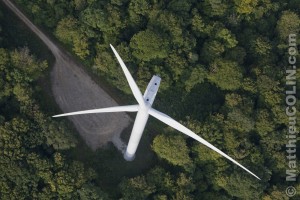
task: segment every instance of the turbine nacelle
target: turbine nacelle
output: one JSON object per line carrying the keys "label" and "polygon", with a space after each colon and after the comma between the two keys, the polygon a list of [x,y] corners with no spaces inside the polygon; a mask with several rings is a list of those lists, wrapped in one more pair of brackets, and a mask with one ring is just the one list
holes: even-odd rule
{"label": "turbine nacelle", "polygon": [[159,76],[154,75],[150,81],[143,96],[146,104],[150,104],[151,107],[154,101],[160,85],[161,79]]}
{"label": "turbine nacelle", "polygon": [[131,135],[128,143],[126,151],[124,155],[125,160],[129,161],[133,160],[142,135],[148,119],[150,115],[154,117],[164,123],[170,126],[184,134],[196,140],[211,149],[218,153],[243,169],[258,179],[261,179],[245,167],[223,152],[202,138],[198,135],[167,115],[156,110],[151,107],[153,103],[160,85],[161,78],[158,76],[153,76],[147,87],[143,97],[138,87],[120,56],[119,55],[112,45],[110,45],[116,57],[119,62],[129,84],[134,96],[138,103],[138,105],[133,105],[121,106],[89,110],[75,112],[62,114],[53,116],[53,117],[57,117],[75,115],[96,113],[117,112],[137,112]]}

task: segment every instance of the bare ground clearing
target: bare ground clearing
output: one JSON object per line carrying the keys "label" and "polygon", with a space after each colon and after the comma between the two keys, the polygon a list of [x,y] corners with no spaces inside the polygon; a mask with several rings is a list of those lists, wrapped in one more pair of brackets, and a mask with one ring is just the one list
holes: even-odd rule
{"label": "bare ground clearing", "polygon": [[[52,41],[40,30],[9,0],[2,0],[4,4],[8,6],[48,47],[54,55],[56,60],[51,72],[51,82],[53,95],[62,112],[69,112],[81,110],[114,106],[118,105],[114,99],[110,96],[98,85],[90,77],[75,61],[72,57]],[[89,147],[95,150],[111,141],[112,141],[119,150],[123,150],[125,146],[123,142],[120,139],[121,132],[129,125],[130,117],[125,113],[107,113],[105,114],[96,114],[82,115],[69,117],[80,134],[84,139]]]}

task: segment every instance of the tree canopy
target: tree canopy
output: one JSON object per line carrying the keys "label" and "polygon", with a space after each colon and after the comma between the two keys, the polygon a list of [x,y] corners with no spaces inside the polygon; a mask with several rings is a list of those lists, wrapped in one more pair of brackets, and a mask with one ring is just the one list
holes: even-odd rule
{"label": "tree canopy", "polygon": [[[40,97],[39,80],[47,75],[48,63],[29,52],[35,48],[23,48],[34,44],[21,41],[24,33],[16,32],[9,22],[1,19],[5,12],[0,15],[1,24],[0,41],[0,138],[1,157],[0,199],[16,199],[22,197],[29,199],[173,199],[287,199],[285,193],[285,169],[287,164],[285,151],[286,133],[288,129],[287,117],[285,113],[285,71],[288,66],[288,37],[290,33],[300,34],[299,5],[296,0],[287,2],[264,0],[205,0],[201,1],[191,0],[152,1],[132,0],[30,0],[16,0],[17,4],[29,15],[32,20],[51,34],[83,62],[96,79],[104,79],[125,99],[130,99],[132,95],[119,66],[109,47],[109,43],[115,46],[139,85],[143,90],[153,74],[163,77],[154,107],[168,114],[257,174],[262,180],[258,181],[233,164],[199,143],[150,120],[147,132],[157,159],[137,173],[132,172],[120,175],[118,184],[108,185],[106,180],[116,176],[110,167],[105,165],[103,160],[97,164],[106,171],[99,178],[96,164],[87,157],[86,165],[72,157],[70,152],[81,141],[71,135],[72,129],[64,122],[60,123],[50,120],[42,105],[45,100]],[[120,156],[99,149],[99,154],[116,165],[114,158]],[[8,41],[23,43],[13,47]],[[137,163],[133,162],[134,167],[141,167]],[[297,72],[297,86],[300,77]],[[296,98],[299,103],[298,88]],[[295,187],[299,189],[299,183],[295,183]],[[124,169],[131,165],[124,164]],[[295,57],[300,60],[298,53]]]}

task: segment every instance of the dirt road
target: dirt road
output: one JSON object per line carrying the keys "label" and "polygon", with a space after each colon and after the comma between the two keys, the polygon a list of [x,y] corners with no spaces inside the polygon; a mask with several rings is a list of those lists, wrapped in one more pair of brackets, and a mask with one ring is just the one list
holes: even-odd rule
{"label": "dirt road", "polygon": [[[98,85],[90,78],[74,60],[71,56],[66,53],[60,48],[40,30],[9,0],[1,0],[44,42],[51,51],[55,57],[56,61],[52,69],[51,74],[52,91],[57,103],[63,112],[69,112],[81,110],[99,108],[113,106],[117,106],[117,103]],[[94,150],[112,141],[117,148],[124,151],[125,145],[120,139],[121,132],[129,125],[130,119],[128,115],[124,113],[115,113],[111,114],[107,113],[108,114],[94,114],[74,116],[69,118],[73,123],[80,134],[89,146]]]}

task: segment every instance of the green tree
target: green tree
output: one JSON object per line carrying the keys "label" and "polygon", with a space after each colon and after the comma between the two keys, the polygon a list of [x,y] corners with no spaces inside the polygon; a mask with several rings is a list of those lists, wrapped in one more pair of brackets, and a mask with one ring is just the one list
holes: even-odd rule
{"label": "green tree", "polygon": [[131,1],[130,1],[128,10],[130,19],[131,22],[137,25],[138,25],[142,24],[146,22],[146,18],[150,9],[150,6],[148,2],[147,1],[139,0],[133,0]]}
{"label": "green tree", "polygon": [[137,59],[145,61],[149,61],[153,59],[162,59],[168,56],[169,50],[170,52],[169,41],[164,38],[162,34],[159,34],[152,30],[147,29],[147,30],[139,32],[132,37],[130,42],[130,46],[133,50],[133,54]]}
{"label": "green tree", "polygon": [[275,125],[269,111],[265,109],[261,110],[258,110],[256,114],[256,118],[255,123],[256,129],[260,135],[264,136],[268,134],[273,131],[274,131],[275,127]]}
{"label": "green tree", "polygon": [[55,31],[57,37],[64,42],[67,43],[71,44],[73,39],[74,38],[75,38],[78,33],[77,34],[78,28],[78,22],[75,18],[71,17],[67,17],[63,19],[57,24],[56,33]]}
{"label": "green tree", "polygon": [[196,13],[192,16],[194,17],[191,19],[192,30],[194,34],[198,37],[201,37],[199,36],[203,35],[205,24],[203,19],[196,9],[193,9],[193,13]]}
{"label": "green tree", "polygon": [[237,46],[236,47],[229,49],[226,51],[225,58],[229,60],[233,60],[237,62],[240,66],[241,65],[244,63],[244,60],[246,56],[246,51],[243,47]]}
{"label": "green tree", "polygon": [[258,0],[234,0],[235,8],[236,12],[240,14],[250,14],[254,12],[256,8],[256,7],[258,4]]}
{"label": "green tree", "polygon": [[[30,81],[35,80],[42,75],[42,73],[48,66],[46,61],[42,62],[40,62],[32,55],[30,53],[29,48],[25,47],[18,50],[13,51],[10,55],[12,64],[14,67],[20,70],[19,73],[22,73],[23,79],[24,77],[26,81]],[[17,74],[19,72],[13,71]]]}
{"label": "green tree", "polygon": [[189,150],[183,137],[179,135],[174,135],[170,136],[164,135],[157,135],[154,140],[152,147],[154,151],[158,154],[158,156],[170,162],[171,164],[180,166],[187,170],[188,171],[192,171],[194,167],[192,161],[189,156]]}
{"label": "green tree", "polygon": [[235,108],[236,109],[232,109],[232,111],[228,113],[227,119],[226,123],[229,128],[230,126],[230,129],[234,129],[241,132],[248,132],[254,129],[254,120],[243,112],[243,111],[240,110]]}
{"label": "green tree", "polygon": [[208,63],[211,62],[213,62],[217,57],[218,59],[225,50],[225,48],[223,44],[218,41],[214,40],[206,40],[204,43],[200,52],[201,52],[201,60]]}
{"label": "green tree", "polygon": [[268,107],[273,107],[280,104],[281,103],[283,98],[282,97],[281,91],[284,89],[279,86],[279,81],[275,80],[267,75],[263,74],[259,74],[257,78],[257,84],[259,96],[261,101],[265,103]]}
{"label": "green tree", "polygon": [[178,15],[180,15],[184,17],[188,17],[189,16],[189,12],[191,8],[192,4],[193,3],[189,1],[173,0],[168,3],[168,10],[169,10],[177,14]]}
{"label": "green tree", "polygon": [[207,74],[207,72],[205,68],[203,66],[199,65],[197,66],[191,70],[189,77],[184,83],[185,85],[185,90],[188,92],[190,92],[192,88],[196,85],[204,82],[206,78]]}
{"label": "green tree", "polygon": [[78,193],[78,198],[81,199],[98,200],[108,200],[109,198],[107,194],[102,191],[97,187],[89,183],[86,184],[77,191]]}
{"label": "green tree", "polygon": [[228,5],[221,0],[204,0],[203,5],[204,9],[203,10],[205,14],[211,17],[216,16],[221,16],[225,14],[228,8]]}
{"label": "green tree", "polygon": [[88,47],[89,47],[88,39],[84,33],[80,30],[80,25],[78,20],[72,17],[68,17],[61,19],[58,24],[55,32],[57,36],[61,41],[70,45],[72,45],[73,49],[73,50],[79,57],[83,59],[90,54]]}
{"label": "green tree", "polygon": [[285,190],[286,189],[282,187],[278,188],[277,186],[273,186],[269,192],[268,193],[267,195],[266,193],[262,199],[263,200],[287,200],[290,198],[286,195]]}
{"label": "green tree", "polygon": [[191,46],[190,42],[192,42],[191,38],[190,41],[185,41],[185,37],[188,36],[184,31],[182,28],[183,19],[172,13],[167,11],[161,11],[159,12],[152,12],[150,16],[149,23],[149,27],[153,27],[152,29],[156,30],[160,30],[159,33],[164,33],[163,36],[163,40],[168,41],[168,40],[172,41],[172,45],[179,47],[183,47],[184,45],[186,48],[188,43],[189,45],[187,46]]}
{"label": "green tree", "polygon": [[220,40],[221,42],[222,40],[222,42],[226,48],[231,48],[235,47],[238,43],[235,37],[231,32],[231,31],[225,28],[220,28],[222,29],[217,29],[216,32],[216,38]]}
{"label": "green tree", "polygon": [[295,13],[291,11],[283,11],[281,14],[280,19],[278,20],[276,29],[277,29],[279,36],[282,40],[287,40],[289,34],[295,34],[299,33],[300,29],[300,19],[297,13]]}
{"label": "green tree", "polygon": [[224,90],[235,90],[239,88],[240,88],[242,82],[241,81],[243,76],[241,70],[241,69],[236,62],[231,61],[227,60],[217,59],[209,66],[211,67],[211,71],[208,75],[208,80],[215,84],[219,87]]}
{"label": "green tree", "polygon": [[174,178],[169,172],[164,169],[160,167],[154,167],[154,168],[150,170],[151,171],[147,173],[147,180],[150,185],[155,185],[156,189],[156,191],[162,194],[165,194],[169,196],[173,194],[176,189],[175,184]]}
{"label": "green tree", "polygon": [[174,81],[178,81],[183,72],[185,71],[188,66],[187,60],[182,56],[174,53],[170,53],[170,55],[166,58],[166,62],[165,60],[167,66],[170,70]]}
{"label": "green tree", "polygon": [[85,7],[87,6],[87,1],[85,0],[73,0],[73,5],[74,3],[75,10],[81,10]]}
{"label": "green tree", "polygon": [[[282,86],[283,68],[287,63],[280,58],[286,54],[287,40],[290,33],[298,34],[300,29],[297,0],[287,2],[264,0],[235,0],[230,2],[223,0],[184,1],[176,0],[169,1],[113,0],[100,1],[94,0],[74,0],[68,1],[46,0],[16,0],[19,6],[30,15],[34,22],[50,31],[77,55],[85,59],[97,77],[105,78],[111,86],[122,91],[125,96],[131,93],[117,62],[109,47],[109,42],[114,45],[126,63],[140,87],[145,87],[152,74],[157,72],[162,78],[160,93],[161,100],[156,102],[158,108],[165,108],[178,119],[185,119],[185,125],[210,142],[242,163],[249,166],[254,163],[257,168],[252,170],[259,174],[263,181],[257,182],[245,173],[236,173],[232,170],[241,170],[216,153],[195,141],[170,134],[156,137],[152,146],[160,159],[152,161],[148,168],[135,177],[124,179],[119,188],[111,190],[112,197],[107,197],[98,185],[107,185],[104,180],[72,157],[69,153],[77,143],[64,123],[51,120],[41,105],[42,98],[37,86],[46,74],[46,64],[35,57],[25,48],[9,51],[0,48],[0,172],[0,199],[107,199],[113,197],[127,199],[220,199],[284,199],[284,185],[277,182],[283,178],[286,165],[286,156],[282,149],[284,145],[287,119],[284,110],[284,95]],[[22,46],[36,43],[22,39],[25,32],[14,28],[9,13],[1,11],[0,22],[2,29],[0,33],[0,45],[13,49],[15,45]],[[97,172],[107,166],[103,163],[97,166]],[[173,165],[166,164],[162,159],[166,160]]]}
{"label": "green tree", "polygon": [[144,176],[139,176],[137,177],[123,180],[120,185],[121,191],[123,195],[123,199],[128,200],[135,200],[146,199],[149,195],[155,191],[155,186],[151,185],[148,185],[148,184]]}
{"label": "green tree", "polygon": [[270,40],[269,42],[266,38],[262,38],[260,37],[255,40],[255,43],[253,43],[253,47],[251,48],[253,48],[255,53],[259,56],[267,56],[269,55],[272,48],[271,43],[270,45]]}
{"label": "green tree", "polygon": [[223,187],[228,193],[229,195],[244,199],[244,198],[251,199],[256,199],[260,198],[261,194],[262,194],[264,189],[266,186],[265,185],[261,183],[256,181],[256,180],[249,176],[245,177],[246,176],[242,175],[244,173],[232,173],[228,178],[227,176],[225,180],[225,184]]}
{"label": "green tree", "polygon": [[195,185],[194,185],[192,177],[187,177],[184,173],[180,173],[176,181],[176,183],[179,189],[183,191],[185,193],[189,193],[194,191],[195,189]]}

